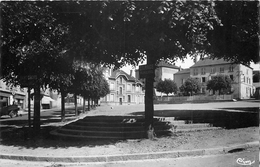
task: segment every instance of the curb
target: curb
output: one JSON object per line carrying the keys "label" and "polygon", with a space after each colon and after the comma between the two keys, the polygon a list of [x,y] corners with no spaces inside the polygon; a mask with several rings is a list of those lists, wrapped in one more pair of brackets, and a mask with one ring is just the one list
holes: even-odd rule
{"label": "curb", "polygon": [[72,157],[74,156],[68,157],[50,157],[38,156],[40,157],[34,156],[26,156],[14,155],[0,154],[0,159],[20,160],[25,161],[35,161],[56,162],[64,162],[68,163],[83,162],[107,162],[124,161],[152,159],[169,158],[174,158],[192,156],[198,156],[211,155],[225,153],[223,154],[229,153],[229,151],[237,149],[244,149],[256,147],[259,147],[259,141],[255,141],[253,142],[248,142],[248,143],[232,145],[227,147],[220,147],[205,149],[188,150],[172,151],[165,152],[145,153],[134,154],[118,155],[113,155],[91,156],[78,156]]}

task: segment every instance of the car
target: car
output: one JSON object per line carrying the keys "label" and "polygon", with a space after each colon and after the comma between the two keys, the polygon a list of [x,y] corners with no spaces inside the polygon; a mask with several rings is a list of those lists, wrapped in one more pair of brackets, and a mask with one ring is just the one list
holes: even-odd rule
{"label": "car", "polygon": [[0,117],[6,115],[10,116],[12,118],[19,115],[18,114],[19,109],[18,105],[12,104],[14,105],[7,105],[6,102],[0,101]]}

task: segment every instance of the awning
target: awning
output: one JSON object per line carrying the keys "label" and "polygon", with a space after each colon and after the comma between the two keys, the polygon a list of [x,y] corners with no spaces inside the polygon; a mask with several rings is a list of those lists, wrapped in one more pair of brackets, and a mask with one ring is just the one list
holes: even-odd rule
{"label": "awning", "polygon": [[15,94],[14,98],[16,99],[20,99],[24,100],[25,99],[25,95],[21,95]]}
{"label": "awning", "polygon": [[12,95],[10,91],[10,93],[5,93],[7,92],[0,91],[0,96],[5,97],[10,97]]}
{"label": "awning", "polygon": [[44,96],[42,99],[42,104],[48,104],[52,101],[56,101],[51,98],[47,96]]}

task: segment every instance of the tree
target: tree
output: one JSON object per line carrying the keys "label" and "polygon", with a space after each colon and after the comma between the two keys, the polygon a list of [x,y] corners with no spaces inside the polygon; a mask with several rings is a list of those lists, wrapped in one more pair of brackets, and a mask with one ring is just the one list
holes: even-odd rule
{"label": "tree", "polygon": [[221,93],[221,91],[227,90],[231,89],[231,85],[232,81],[229,76],[223,75],[219,75],[221,74],[214,76],[212,76],[212,79],[207,82],[207,90],[213,90],[213,92],[217,91],[218,90],[219,92],[219,96]]}
{"label": "tree", "polygon": [[[35,97],[34,104],[34,113],[33,126],[35,133],[39,132],[40,126],[40,89],[45,87],[49,84],[51,75],[56,72],[57,63],[63,49],[63,37],[67,32],[67,27],[65,27],[60,24],[56,24],[56,20],[53,16],[51,12],[49,12],[50,7],[40,2],[1,2],[1,35],[2,75],[1,77],[8,83],[34,88]],[[35,79],[28,85],[29,76]]]}
{"label": "tree", "polygon": [[187,95],[188,95],[188,94],[192,96],[193,94],[194,91],[195,93],[199,92],[201,88],[201,84],[200,83],[197,79],[193,78],[188,78],[180,88],[180,91]]}
{"label": "tree", "polygon": [[[130,1],[114,2],[116,1],[97,2],[75,1],[69,2],[16,2],[17,5],[8,13],[6,9],[2,10],[4,14],[4,20],[2,25],[6,25],[3,30],[4,40],[1,45],[6,47],[3,53],[5,61],[3,72],[5,78],[10,79],[15,83],[17,76],[23,76],[17,71],[31,68],[30,64],[35,65],[34,70],[28,71],[39,71],[38,82],[44,85],[49,80],[42,80],[42,78],[49,78],[49,72],[54,71],[50,68],[42,68],[41,63],[44,62],[48,67],[56,62],[51,58],[65,49],[70,56],[71,60],[77,59],[84,61],[92,61],[99,62],[104,65],[109,65],[117,67],[127,64],[137,65],[141,61],[147,58],[147,65],[155,65],[162,59],[172,61],[185,58],[187,54],[200,53],[209,53],[218,58],[230,58],[234,57],[238,62],[248,63],[257,57],[259,44],[258,37],[258,32],[255,28],[258,22],[258,13],[257,8],[258,2],[244,3],[237,7],[235,2],[216,3],[212,1],[165,1],[161,2],[157,1],[142,2]],[[146,87],[145,96],[145,108],[146,128],[153,124],[153,89],[154,73],[145,78]],[[30,50],[34,51],[36,55],[45,55],[21,68],[18,68],[24,57],[14,56],[10,56],[9,53],[14,54],[14,52],[23,53],[28,50],[25,46],[31,46]],[[60,40],[67,31],[70,37],[65,40]],[[249,51],[249,56],[244,53],[248,53],[242,49]],[[43,71],[37,70],[38,67]],[[44,61],[47,56],[48,60]],[[5,2],[1,4],[9,4]],[[235,18],[239,15],[239,19]],[[38,52],[37,48],[41,48]],[[223,20],[221,21],[218,16]]]}
{"label": "tree", "polygon": [[168,96],[168,94],[171,93],[177,93],[177,86],[175,82],[169,79],[165,79],[164,81],[160,80],[157,84],[156,87],[157,91],[167,94],[167,98]]}
{"label": "tree", "polygon": [[[255,59],[255,54],[246,57],[238,52],[230,52],[227,48],[220,52],[223,46],[219,44],[225,40],[225,36],[232,39],[239,38],[243,40],[251,41],[250,36],[258,35],[257,31],[249,34],[241,33],[249,28],[240,26],[241,29],[232,29],[232,35],[229,35],[229,29],[237,24],[235,20],[236,15],[234,11],[231,18],[227,12],[229,8],[225,6],[230,6],[227,1],[224,5],[224,8],[212,1],[185,1],[161,2],[157,1],[149,2],[136,2],[132,1],[116,2],[112,1],[91,3],[78,1],[76,2],[68,2],[62,7],[59,3],[57,11],[61,10],[63,14],[56,14],[70,24],[73,44],[69,47],[71,52],[84,59],[89,58],[97,60],[106,65],[112,64],[117,67],[126,64],[136,65],[147,57],[147,65],[154,65],[162,59],[174,61],[178,59],[185,58],[187,54],[197,53],[209,53],[218,58],[231,58],[235,56],[237,61],[245,63]],[[153,86],[154,74],[146,77],[145,108],[146,128],[153,124]],[[232,10],[237,10],[236,13],[253,9],[253,17],[246,23],[255,25],[258,21],[256,15],[258,15],[257,9],[257,2],[250,5],[249,9],[243,4],[239,9],[232,5]],[[247,49],[253,49],[252,54],[259,48],[247,45],[241,46],[241,42],[232,42],[232,49],[247,47]],[[239,14],[240,20],[246,20],[249,15]],[[218,15],[227,21],[221,22]],[[228,19],[233,20],[230,26],[228,24]],[[216,39],[221,34],[221,40]],[[215,8],[219,9],[216,14]],[[240,38],[244,35],[245,38]]]}
{"label": "tree", "polygon": [[253,82],[260,82],[260,71],[253,71]]}
{"label": "tree", "polygon": [[214,31],[210,31],[207,36],[207,37],[211,44],[209,52],[212,53],[211,55],[217,58],[223,58],[227,60],[230,60],[236,63],[248,64],[252,61],[256,63],[260,61],[259,56],[259,13],[259,1],[215,1],[215,9],[216,13],[222,24],[214,24]]}

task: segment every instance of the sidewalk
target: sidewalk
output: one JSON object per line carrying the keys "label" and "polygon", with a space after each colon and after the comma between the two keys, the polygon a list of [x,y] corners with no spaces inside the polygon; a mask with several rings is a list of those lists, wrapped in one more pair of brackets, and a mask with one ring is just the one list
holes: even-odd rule
{"label": "sidewalk", "polygon": [[186,150],[172,151],[166,152],[146,153],[136,154],[114,155],[92,156],[68,156],[70,157],[62,156],[52,156],[48,157],[40,156],[28,156],[24,155],[8,154],[10,155],[0,153],[0,159],[10,159],[14,160],[33,161],[57,162],[75,163],[84,162],[109,162],[120,161],[141,160],[151,159],[168,158],[176,158],[190,156],[203,156],[208,155],[225,154],[235,152],[241,150],[246,150],[250,148],[255,148],[259,147],[259,141],[254,141],[256,142],[252,142],[241,144],[233,145],[226,147],[221,147],[204,149]]}

